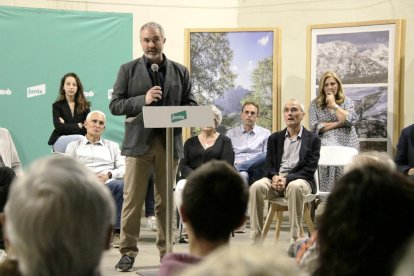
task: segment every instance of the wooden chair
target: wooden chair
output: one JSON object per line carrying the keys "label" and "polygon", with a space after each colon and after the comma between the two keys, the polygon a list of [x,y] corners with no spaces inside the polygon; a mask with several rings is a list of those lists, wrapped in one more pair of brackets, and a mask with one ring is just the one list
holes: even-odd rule
{"label": "wooden chair", "polygon": [[[359,153],[355,148],[340,146],[322,146],[320,152],[320,158],[317,166],[344,166],[351,162],[352,158]],[[276,241],[279,239],[281,226],[283,217],[283,212],[288,211],[287,200],[284,198],[277,198],[277,199],[269,201],[270,207],[265,223],[262,235],[262,242],[266,237],[275,215],[276,213]],[[320,191],[319,174],[319,170],[317,169],[314,176],[317,190],[316,189],[316,194],[309,194],[305,196],[304,205],[303,217],[311,235],[315,230],[312,219],[310,205],[314,203],[315,199],[320,196],[325,196],[329,195],[330,191]],[[301,235],[303,235],[303,229],[301,229]]]}
{"label": "wooden chair", "polygon": [[[276,225],[275,236],[276,242],[279,238],[283,217],[283,212],[288,210],[288,201],[284,198],[278,198],[274,200],[269,200],[270,207],[265,223],[261,238],[263,242],[264,241],[270,228],[270,226],[276,213]],[[304,204],[303,217],[308,228],[311,234],[315,231],[313,223],[311,217],[310,208],[310,204],[315,200],[316,194],[307,194],[304,199]],[[302,227],[301,232],[302,236],[304,232]]]}

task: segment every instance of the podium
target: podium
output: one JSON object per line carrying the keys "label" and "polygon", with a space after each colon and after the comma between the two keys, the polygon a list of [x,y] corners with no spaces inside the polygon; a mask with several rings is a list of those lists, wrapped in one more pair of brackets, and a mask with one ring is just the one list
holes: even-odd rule
{"label": "podium", "polygon": [[166,128],[166,179],[167,186],[166,205],[167,209],[166,220],[166,249],[167,253],[172,252],[173,230],[173,213],[174,209],[173,198],[173,189],[175,177],[175,172],[173,168],[173,155],[174,151],[173,144],[173,128],[190,127],[201,127],[214,126],[214,117],[211,106],[143,106],[143,119],[145,128]]}

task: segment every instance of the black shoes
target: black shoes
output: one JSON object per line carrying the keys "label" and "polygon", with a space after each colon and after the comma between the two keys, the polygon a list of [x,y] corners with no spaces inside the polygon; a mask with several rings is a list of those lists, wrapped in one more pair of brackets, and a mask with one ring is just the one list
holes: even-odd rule
{"label": "black shoes", "polygon": [[188,243],[188,238],[187,234],[183,234],[185,235],[181,235],[178,240],[179,243]]}
{"label": "black shoes", "polygon": [[135,257],[131,257],[125,254],[124,253],[121,258],[117,265],[115,267],[117,271],[122,272],[130,272],[133,270],[134,258]]}

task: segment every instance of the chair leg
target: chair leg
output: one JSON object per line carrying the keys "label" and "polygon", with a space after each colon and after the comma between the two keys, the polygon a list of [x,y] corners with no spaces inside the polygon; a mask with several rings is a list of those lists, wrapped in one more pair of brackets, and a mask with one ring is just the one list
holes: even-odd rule
{"label": "chair leg", "polygon": [[306,223],[310,233],[311,235],[315,230],[315,229],[312,221],[310,212],[308,204],[305,204],[304,207],[304,219]]}
{"label": "chair leg", "polygon": [[265,223],[261,238],[262,242],[264,241],[270,228],[271,223],[273,222],[273,218],[275,213],[275,209],[273,204],[271,204],[267,217]]}
{"label": "chair leg", "polygon": [[277,211],[277,217],[276,226],[275,237],[276,241],[278,241],[280,234],[281,227],[283,218],[283,211],[279,211],[281,210]]}

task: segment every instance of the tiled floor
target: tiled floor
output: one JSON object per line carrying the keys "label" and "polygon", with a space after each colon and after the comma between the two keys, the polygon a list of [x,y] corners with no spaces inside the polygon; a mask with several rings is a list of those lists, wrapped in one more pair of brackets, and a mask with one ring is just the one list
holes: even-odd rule
{"label": "tiled floor", "polygon": [[[140,251],[134,263],[134,270],[131,272],[117,272],[114,267],[121,256],[118,250],[113,248],[104,254],[101,264],[101,271],[103,276],[109,276],[122,275],[126,276],[131,275],[156,275],[159,267],[159,254],[155,244],[156,232],[150,231],[146,226],[146,221],[142,220],[141,238],[139,244],[139,249]],[[276,246],[279,253],[278,258],[286,258],[286,262],[293,262],[295,261],[287,256],[287,251],[289,243],[288,218],[286,217],[282,226],[281,236],[279,240],[276,244],[275,241],[274,224],[269,232],[266,240],[263,246],[264,250],[269,246]],[[230,246],[235,245],[246,245],[250,244],[248,229],[247,232],[243,234],[235,234],[235,237],[232,237],[230,241]],[[188,252],[188,244],[175,244],[173,248],[173,252]]]}

